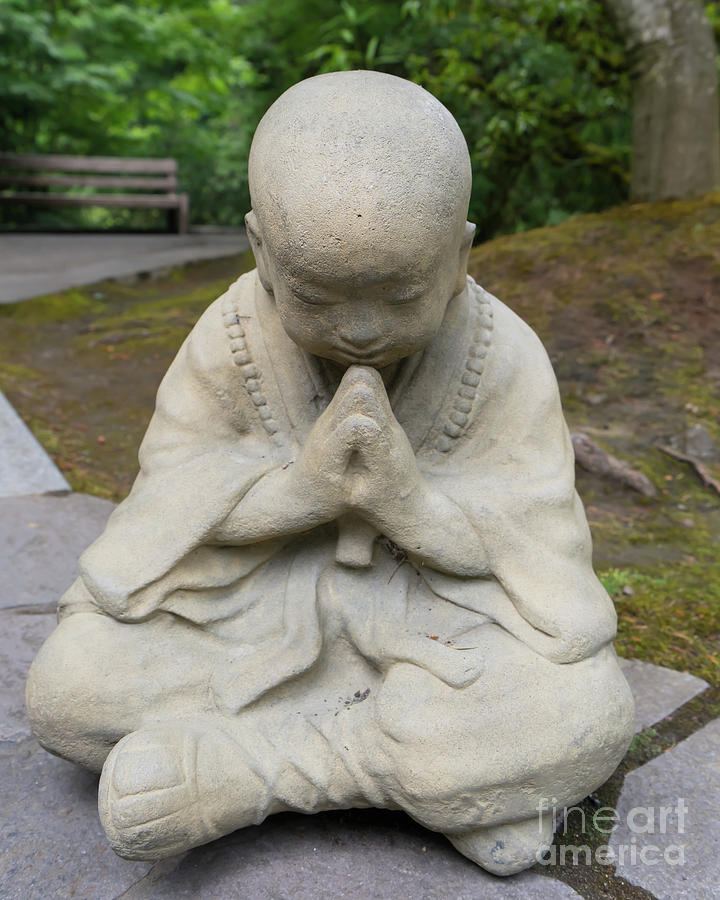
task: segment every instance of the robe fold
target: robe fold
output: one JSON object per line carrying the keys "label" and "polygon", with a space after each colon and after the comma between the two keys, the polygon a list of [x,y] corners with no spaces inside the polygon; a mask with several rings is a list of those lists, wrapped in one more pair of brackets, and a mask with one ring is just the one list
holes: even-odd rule
{"label": "robe fold", "polygon": [[[320,585],[337,576],[351,595],[353,572],[335,563],[336,530],[329,524],[303,536],[289,535],[240,546],[220,544],[213,535],[229,515],[242,522],[242,498],[263,476],[295,461],[314,422],[332,397],[320,364],[288,339],[271,300],[254,272],[245,275],[203,313],[160,385],[155,412],[140,450],[140,473],[128,498],[113,512],[105,532],[80,558],[81,577],[61,601],[61,613],[90,606],[128,624],[165,612],[210,630],[217,638],[224,662],[213,687],[223,707],[237,710],[270,688],[307,670],[323,651]],[[453,575],[451,561],[440,570],[409,554],[415,578],[380,579],[378,590],[416,604],[418,591],[443,608],[442,619],[495,624],[553,663],[571,663],[590,656],[614,637],[616,621],[612,603],[592,571],[590,533],[574,484],[574,458],[550,361],[534,332],[498,300],[468,279],[467,288],[451,300],[441,328],[430,347],[403,363],[388,393],[396,417],[407,433],[423,476],[465,512],[485,557],[477,562],[488,574],[474,579]],[[423,662],[409,636],[409,649],[388,649],[389,657]],[[445,658],[451,671],[454,648],[444,647],[430,668],[441,677]],[[381,665],[383,650],[359,649]]]}

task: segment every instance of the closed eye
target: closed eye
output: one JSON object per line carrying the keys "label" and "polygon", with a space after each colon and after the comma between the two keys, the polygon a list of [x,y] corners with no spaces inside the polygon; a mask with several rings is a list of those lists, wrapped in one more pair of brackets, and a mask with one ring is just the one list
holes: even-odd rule
{"label": "closed eye", "polygon": [[401,305],[411,303],[420,300],[423,296],[422,291],[410,294],[386,298],[385,302],[390,305]]}
{"label": "closed eye", "polygon": [[303,303],[314,306],[321,305],[329,305],[332,301],[313,295],[307,295],[294,291],[293,293],[295,297]]}

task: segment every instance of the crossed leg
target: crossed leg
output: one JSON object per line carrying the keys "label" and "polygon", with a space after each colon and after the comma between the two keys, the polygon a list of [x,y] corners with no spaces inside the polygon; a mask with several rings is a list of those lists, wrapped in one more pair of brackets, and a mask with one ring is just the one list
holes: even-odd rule
{"label": "crossed leg", "polygon": [[128,858],[157,859],[193,847],[287,809],[306,812],[371,805],[405,810],[427,828],[445,833],[459,851],[497,874],[509,874],[531,865],[538,850],[552,838],[552,823],[536,810],[551,797],[560,805],[577,801],[608,777],[632,732],[632,701],[610,648],[581,663],[558,667],[542,659],[493,625],[480,631],[478,648],[489,664],[488,674],[465,689],[452,688],[418,665],[397,662],[374,686],[366,700],[340,712],[328,710],[315,719],[298,711],[297,698],[320,685],[322,694],[347,691],[344,675],[325,681],[323,672],[309,673],[306,685],[284,686],[234,717],[217,712],[209,684],[222,656],[215,637],[166,614],[131,626],[91,613],[77,613],[65,619],[40,652],[28,679],[28,710],[37,737],[48,750],[102,773],[99,803],[103,824],[115,850]]}
{"label": "crossed leg", "polygon": [[108,754],[119,740],[152,719],[170,719],[190,703],[200,713],[212,710],[208,686],[217,652],[215,638],[166,613],[142,623],[125,624],[103,615],[79,611],[66,617],[43,645],[30,670],[26,692],[27,709],[34,733],[46,750],[99,773]]}
{"label": "crossed leg", "polygon": [[485,626],[477,631],[475,640],[487,664],[486,674],[465,689],[456,691],[417,666],[397,665],[389,671],[376,702],[377,741],[376,760],[382,760],[388,802],[397,805],[426,827],[444,833],[461,853],[495,874],[507,875],[529,867],[552,841],[553,823],[546,809],[574,805],[608,779],[623,756],[634,731],[634,706],[628,686],[609,645],[582,662],[565,665],[551,664],[496,626]]}
{"label": "crossed leg", "polygon": [[230,717],[217,710],[211,684],[216,669],[226,658],[226,646],[205,631],[165,613],[142,623],[124,624],[100,614],[77,612],[64,619],[39,652],[28,677],[27,706],[34,733],[45,749],[101,774],[99,793],[100,818],[115,851],[131,859],[159,859],[211,840],[247,825],[259,823],[269,814],[290,809],[309,813],[326,809],[369,805],[321,728],[300,715],[287,714],[286,705],[273,698]]}

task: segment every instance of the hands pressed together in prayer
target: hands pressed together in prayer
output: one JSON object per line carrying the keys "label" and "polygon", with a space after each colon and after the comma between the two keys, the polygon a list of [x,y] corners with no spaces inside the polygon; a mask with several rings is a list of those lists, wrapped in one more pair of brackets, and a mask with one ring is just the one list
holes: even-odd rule
{"label": "hands pressed together in prayer", "polygon": [[376,370],[362,366],[352,366],[346,372],[329,406],[317,421],[293,469],[297,492],[305,494],[316,510],[322,510],[324,519],[334,520],[349,512],[354,512],[381,531],[413,502],[411,498],[420,490],[423,480],[412,448],[404,431],[395,418],[381,378]]}
{"label": "hands pressed together in prayer", "polygon": [[356,365],[348,368],[330,404],[316,422],[294,464],[270,472],[249,491],[214,536],[219,542],[246,544],[305,531],[329,522],[351,520],[365,522],[366,534],[382,533],[403,549],[433,567],[461,576],[487,575],[487,566],[478,533],[462,509],[441,491],[432,487],[420,472],[414,452],[405,433],[394,415],[380,375],[374,368]]}

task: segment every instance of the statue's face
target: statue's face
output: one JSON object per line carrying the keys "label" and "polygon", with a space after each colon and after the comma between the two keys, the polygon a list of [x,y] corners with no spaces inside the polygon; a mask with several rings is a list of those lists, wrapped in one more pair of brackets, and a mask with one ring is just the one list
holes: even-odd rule
{"label": "statue's face", "polygon": [[398,243],[389,242],[388,248],[343,245],[339,248],[307,257],[296,252],[272,254],[268,264],[268,272],[281,321],[288,335],[301,347],[310,353],[333,361],[344,367],[357,364],[383,368],[426,347],[440,328],[447,305],[457,288],[460,246],[428,246],[416,253],[407,245],[398,252]]}

